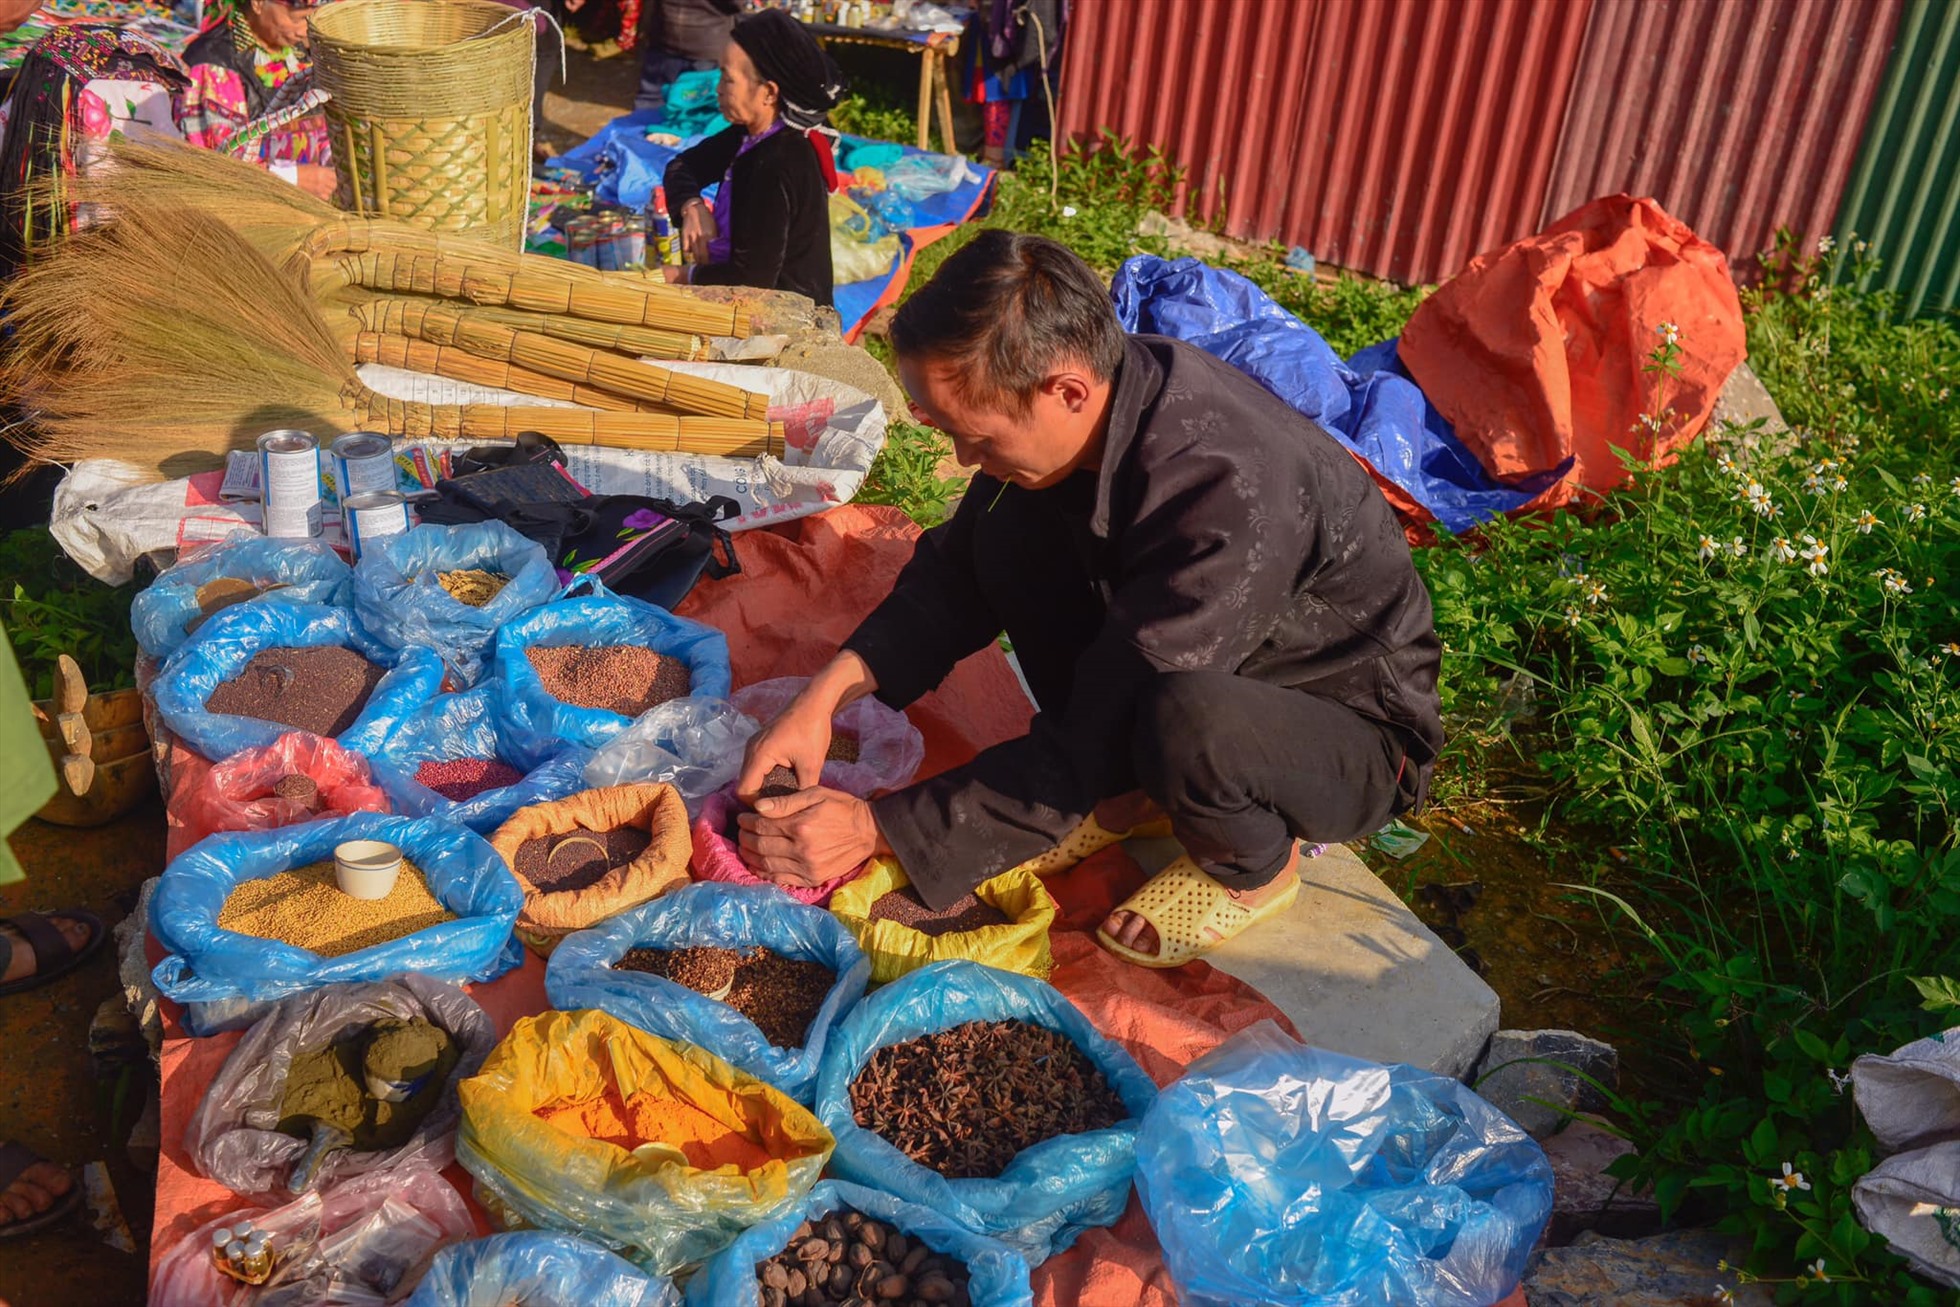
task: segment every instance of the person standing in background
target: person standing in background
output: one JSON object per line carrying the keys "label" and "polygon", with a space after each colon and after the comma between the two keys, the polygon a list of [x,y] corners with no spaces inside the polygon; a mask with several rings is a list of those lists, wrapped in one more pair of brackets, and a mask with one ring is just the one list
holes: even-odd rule
{"label": "person standing in background", "polygon": [[668,87],[685,72],[714,69],[731,34],[735,17],[744,7],[744,0],[645,0],[641,18],[642,65],[640,83],[633,106],[636,111],[663,108]]}

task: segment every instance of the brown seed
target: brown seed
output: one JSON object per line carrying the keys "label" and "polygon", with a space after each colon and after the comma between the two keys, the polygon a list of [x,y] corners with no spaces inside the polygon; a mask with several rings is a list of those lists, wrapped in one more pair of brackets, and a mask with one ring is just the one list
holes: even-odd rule
{"label": "brown seed", "polygon": [[878,1281],[874,1287],[875,1297],[888,1301],[906,1295],[912,1284],[906,1275],[900,1274],[892,1274]]}
{"label": "brown seed", "polygon": [[861,1230],[860,1237],[865,1245],[875,1251],[883,1248],[886,1238],[886,1230],[882,1223],[872,1222],[866,1222]]}
{"label": "brown seed", "polygon": [[205,708],[212,713],[253,717],[326,737],[338,736],[354,724],[386,670],[355,651],[338,645],[297,647],[274,646],[258,652],[235,676],[217,686],[206,699]]}
{"label": "brown seed", "polygon": [[851,1246],[847,1256],[852,1266],[860,1269],[869,1266],[876,1260],[874,1250],[865,1242],[855,1242]]}
{"label": "brown seed", "polygon": [[823,1229],[824,1237],[834,1244],[839,1243],[845,1238],[844,1229],[840,1221],[833,1217],[825,1222]]}
{"label": "brown seed", "polygon": [[907,1275],[917,1272],[930,1253],[929,1249],[922,1243],[912,1248],[901,1261],[899,1269]]}
{"label": "brown seed", "polygon": [[951,1281],[942,1276],[935,1275],[921,1278],[915,1287],[916,1296],[927,1303],[940,1304],[949,1302],[953,1296],[953,1286]]}
{"label": "brown seed", "polygon": [[856,1270],[847,1263],[841,1261],[832,1267],[827,1283],[832,1296],[840,1296],[848,1293],[854,1281]]}
{"label": "brown seed", "polygon": [[911,1244],[902,1233],[894,1231],[888,1237],[884,1251],[885,1259],[895,1264],[902,1262],[910,1250]]}
{"label": "brown seed", "polygon": [[824,1238],[812,1237],[802,1242],[796,1249],[796,1258],[806,1263],[811,1263],[828,1260],[831,1246]]}
{"label": "brown seed", "polygon": [[787,1307],[787,1297],[782,1287],[766,1285],[762,1288],[759,1298],[759,1307]]}
{"label": "brown seed", "polygon": [[785,1291],[788,1296],[794,1298],[799,1298],[805,1295],[808,1285],[807,1279],[802,1269],[792,1269],[787,1272]]}
{"label": "brown seed", "polygon": [[786,1288],[789,1282],[789,1273],[780,1263],[772,1259],[764,1263],[760,1275],[761,1281],[765,1286],[779,1290]]}

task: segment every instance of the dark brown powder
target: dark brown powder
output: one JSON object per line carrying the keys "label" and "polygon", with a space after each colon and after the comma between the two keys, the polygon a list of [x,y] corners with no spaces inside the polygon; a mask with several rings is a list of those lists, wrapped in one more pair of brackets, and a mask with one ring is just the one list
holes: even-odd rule
{"label": "dark brown powder", "polygon": [[857,763],[860,753],[860,744],[855,736],[842,732],[834,732],[826,756],[826,761],[837,761],[847,763]]}
{"label": "dark brown powder", "polygon": [[910,886],[881,895],[870,907],[873,920],[891,920],[931,937],[970,931],[984,927],[1010,924],[1012,919],[991,904],[970,893],[947,908],[936,912],[927,907],[914,888]]}
{"label": "dark brown powder", "polygon": [[763,948],[740,950],[701,946],[672,950],[632,949],[613,967],[659,975],[713,998],[728,990],[722,1000],[754,1022],[772,1045],[785,1048],[802,1048],[810,1027],[837,977],[835,971],[820,963],[787,958]]}
{"label": "dark brown powder", "polygon": [[257,653],[236,676],[216,687],[206,700],[206,709],[213,713],[254,717],[325,737],[337,736],[352,726],[386,671],[352,649],[331,645],[300,647],[272,647]]}
{"label": "dark brown powder", "polygon": [[569,646],[527,648],[527,656],[548,694],[577,707],[610,711],[632,718],[674,698],[686,695],[691,690],[691,676],[687,664],[636,645]]}
{"label": "dark brown powder", "polygon": [[312,811],[317,811],[321,806],[321,798],[317,783],[311,778],[301,773],[292,773],[279,777],[272,789],[272,794]]}
{"label": "dark brown powder", "polygon": [[652,842],[649,832],[630,826],[607,831],[592,831],[583,828],[557,835],[539,837],[523,842],[516,852],[515,869],[524,879],[544,893],[555,893],[585,888],[639,857]]}

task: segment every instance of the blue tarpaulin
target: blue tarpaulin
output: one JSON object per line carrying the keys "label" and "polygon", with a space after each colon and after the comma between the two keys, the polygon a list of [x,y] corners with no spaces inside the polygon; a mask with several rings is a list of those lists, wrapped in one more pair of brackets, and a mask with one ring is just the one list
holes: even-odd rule
{"label": "blue tarpaulin", "polygon": [[1518,485],[1502,485],[1491,478],[1401,367],[1392,340],[1370,347],[1344,362],[1322,337],[1242,275],[1188,258],[1169,261],[1148,254],[1127,259],[1112,282],[1112,293],[1122,325],[1130,331],[1165,335],[1191,343],[1236,367],[1322,427],[1454,533],[1524,506],[1565,475],[1570,461]]}

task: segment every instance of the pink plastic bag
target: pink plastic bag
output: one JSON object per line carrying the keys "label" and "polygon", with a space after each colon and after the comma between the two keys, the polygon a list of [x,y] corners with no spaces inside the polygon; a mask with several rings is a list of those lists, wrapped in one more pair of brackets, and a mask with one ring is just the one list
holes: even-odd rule
{"label": "pink plastic bag", "polygon": [[[864,799],[908,784],[925,756],[922,735],[903,714],[868,696],[844,708],[832,719],[835,735],[856,741],[856,761],[833,760],[825,762],[820,783]],[[690,868],[695,879],[738,884],[768,883],[748,868],[727,832],[741,807],[730,786],[706,798],[692,829],[694,851]],[[739,712],[765,724],[779,714],[808,683],[807,678],[784,677],[756,683],[735,692],[730,700]],[[778,886],[800,901],[821,907],[838,887],[854,878],[856,872],[818,887]]]}
{"label": "pink plastic bag", "polygon": [[[432,1170],[410,1167],[372,1172],[273,1209],[242,1205],[200,1226],[165,1253],[154,1269],[149,1300],[158,1304],[198,1304],[202,1307],[237,1307],[268,1300],[361,1307],[399,1301],[424,1273],[438,1248],[474,1237],[474,1224],[461,1193]],[[212,1264],[213,1231],[243,1221],[269,1233],[281,1261],[270,1286],[251,1289],[224,1276]]]}
{"label": "pink plastic bag", "polygon": [[[291,732],[264,748],[248,750],[215,765],[177,806],[191,835],[185,847],[208,834],[231,831],[259,831],[361,811],[389,814],[392,810],[384,792],[373,784],[366,759],[333,741],[302,732]],[[284,778],[295,774],[312,781],[318,793],[315,806],[274,794],[274,787]]]}

